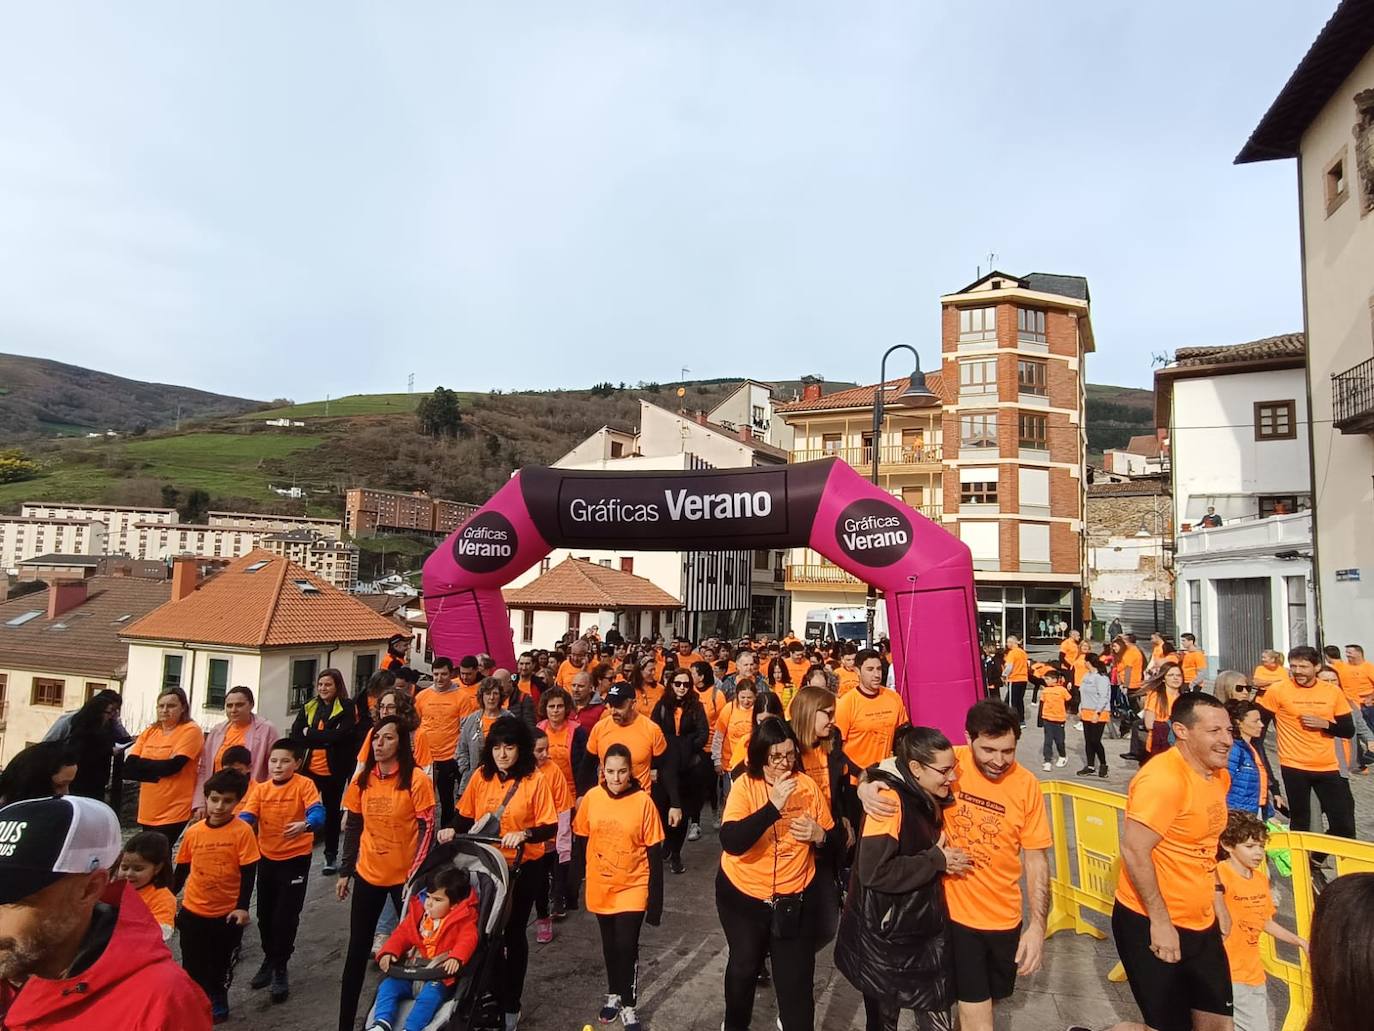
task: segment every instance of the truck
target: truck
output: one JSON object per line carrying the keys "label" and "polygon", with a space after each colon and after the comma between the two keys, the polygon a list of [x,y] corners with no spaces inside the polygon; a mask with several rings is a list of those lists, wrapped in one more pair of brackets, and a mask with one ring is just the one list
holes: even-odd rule
{"label": "truck", "polygon": [[[860,648],[869,646],[866,607],[859,605],[811,609],[806,611],[804,638],[808,641],[824,644],[834,641],[852,641]],[[875,635],[880,638],[887,636],[887,614],[885,604],[880,601],[875,612]]]}

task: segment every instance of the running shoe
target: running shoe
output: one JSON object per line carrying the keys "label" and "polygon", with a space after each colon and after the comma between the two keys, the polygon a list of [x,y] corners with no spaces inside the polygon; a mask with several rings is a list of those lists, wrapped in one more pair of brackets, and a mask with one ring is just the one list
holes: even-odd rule
{"label": "running shoe", "polygon": [[290,987],[287,969],[284,965],[273,970],[270,986],[270,996],[272,1004],[280,1004],[288,998],[290,993]]}
{"label": "running shoe", "polygon": [[385,1021],[378,1021],[366,1028],[366,1031],[393,1031],[392,1025]]}
{"label": "running shoe", "polygon": [[1089,776],[1096,772],[1095,767],[1088,765],[1075,772],[1077,776]]}
{"label": "running shoe", "polygon": [[1056,760],[1055,765],[1056,767],[1061,768],[1065,767],[1067,764],[1067,758],[1062,756]]}
{"label": "running shoe", "polygon": [[268,960],[264,959],[260,967],[253,976],[249,983],[250,988],[257,990],[267,987],[271,981],[273,976],[273,970]]}
{"label": "running shoe", "polygon": [[1042,769],[1045,771],[1049,771],[1052,769],[1052,765],[1048,760],[1043,763]]}
{"label": "running shoe", "polygon": [[638,1018],[634,1007],[630,1006],[625,1006],[620,1011],[620,1017],[624,1031],[641,1031],[642,1026]]}
{"label": "running shoe", "polygon": [[615,1021],[620,1014],[620,997],[615,994],[608,994],[604,1004],[598,1015],[598,1021],[603,1025],[609,1024]]}
{"label": "running shoe", "polygon": [[1098,774],[1099,778],[1106,778],[1108,775],[1108,768],[1105,764],[1100,766],[1098,770]]}
{"label": "running shoe", "polygon": [[686,868],[684,863],[681,857],[677,855],[669,856],[669,869],[674,874],[681,874],[685,872]]}
{"label": "running shoe", "polygon": [[322,874],[326,876],[332,876],[337,875],[338,871],[337,862],[337,857],[326,855],[324,860],[324,864],[322,868]]}
{"label": "running shoe", "polygon": [[553,939],[553,923],[551,918],[540,918],[536,920],[536,942],[540,944],[549,944]]}
{"label": "running shoe", "polygon": [[701,833],[699,822],[693,821],[691,823],[686,837],[688,841],[696,841],[700,839]]}

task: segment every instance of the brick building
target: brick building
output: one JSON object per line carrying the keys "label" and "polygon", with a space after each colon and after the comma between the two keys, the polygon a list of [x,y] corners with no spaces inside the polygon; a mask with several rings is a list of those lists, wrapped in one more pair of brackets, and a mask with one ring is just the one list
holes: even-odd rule
{"label": "brick building", "polygon": [[407,492],[355,487],[346,492],[344,523],[350,535],[355,537],[379,532],[395,532],[445,536],[453,531],[477,510],[477,506],[443,499],[435,499],[422,492]]}

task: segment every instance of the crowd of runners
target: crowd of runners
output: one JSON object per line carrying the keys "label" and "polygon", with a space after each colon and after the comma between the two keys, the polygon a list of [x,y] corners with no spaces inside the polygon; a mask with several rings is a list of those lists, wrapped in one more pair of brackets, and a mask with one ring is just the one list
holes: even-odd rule
{"label": "crowd of runners", "polygon": [[[285,734],[258,717],[249,688],[228,690],[224,721],[205,735],[176,687],[158,697],[156,721],[133,738],[119,723],[119,695],[104,693],[0,773],[0,1024],[7,1028],[77,1026],[15,1017],[67,993],[48,983],[79,976],[12,930],[10,910],[102,865],[118,883],[89,890],[88,920],[113,906],[120,927],[140,920],[163,940],[178,935],[182,968],[208,999],[205,1021],[229,1018],[228,991],[244,930],[254,922],[264,957],[249,986],[283,1001],[312,867],[331,879],[348,916],[337,1020],[340,1031],[356,1029],[370,966],[382,974],[367,1028],[420,1031],[451,997],[480,941],[476,892],[464,871],[443,867],[410,897],[402,892],[429,852],[467,834],[494,841],[513,872],[509,913],[497,937],[485,1012],[505,1031],[518,1028],[533,935],[543,945],[580,908],[594,915],[601,935],[606,1001],[593,1020],[641,1031],[637,971],[642,926],[659,924],[691,841],[718,836],[715,904],[726,942],[724,1031],[747,1031],[758,991],[771,982],[782,1031],[815,1027],[815,957],[823,948],[863,997],[867,1028],[893,1031],[907,1009],[923,1031],[992,1029],[995,1008],[1042,965],[1049,908],[1051,830],[1038,778],[1016,759],[1018,743],[1032,721],[1043,736],[1044,769],[1067,765],[1071,729],[1082,736],[1082,777],[1106,776],[1105,731],[1121,731],[1138,770],[1130,784],[1111,932],[1145,1024],[1154,1031],[1262,1031],[1270,1026],[1258,946],[1263,933],[1305,950],[1310,946],[1275,920],[1265,858],[1266,818],[1285,811],[1295,828],[1355,836],[1350,778],[1371,764],[1374,670],[1359,648],[1265,652],[1253,671],[1210,674],[1198,644],[1118,635],[1098,654],[1073,631],[1047,661],[1033,661],[1016,638],[985,650],[986,697],[968,709],[962,741],[910,723],[886,651],[846,643],[576,640],[520,655],[516,670],[498,669],[488,656],[436,657],[426,678],[405,665],[402,641],[356,698],[338,670],[326,670]],[[1338,937],[1313,931],[1314,1031],[1342,1029],[1353,986]],[[1358,875],[1327,883],[1318,865],[1318,926],[1374,916],[1374,885]],[[56,857],[23,826],[55,805],[74,828],[85,820],[93,857],[86,868],[72,865],[70,832]],[[111,777],[139,781],[138,832],[126,841],[99,826]],[[443,975],[416,982],[397,973],[418,961]],[[130,745],[120,771],[110,766],[122,740]],[[1278,773],[1266,745],[1273,726]],[[1326,825],[1313,824],[1313,794]]]}

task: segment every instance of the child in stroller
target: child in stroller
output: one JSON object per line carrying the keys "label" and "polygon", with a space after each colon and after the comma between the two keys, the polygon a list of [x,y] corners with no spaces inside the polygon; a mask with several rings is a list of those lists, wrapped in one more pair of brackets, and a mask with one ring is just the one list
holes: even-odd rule
{"label": "child in stroller", "polygon": [[[445,865],[428,875],[428,890],[411,897],[405,917],[376,955],[377,962],[385,977],[378,989],[370,1031],[392,1031],[402,1000],[415,999],[403,1025],[405,1031],[423,1031],[455,991],[460,968],[470,960],[478,944],[479,901],[467,870]],[[436,967],[445,975],[442,979],[417,981],[422,986],[416,994],[416,977],[392,975],[393,966],[402,974],[434,974]]]}

